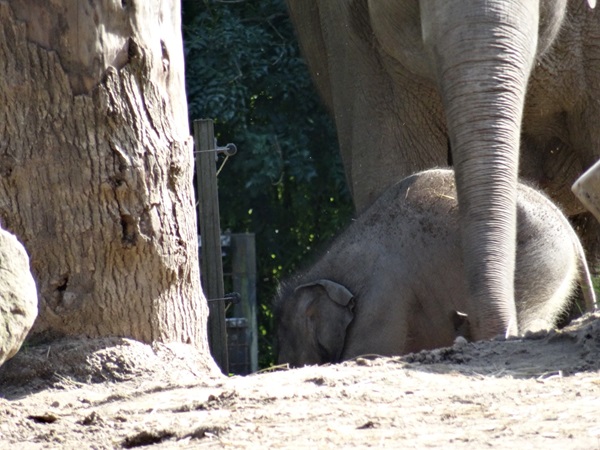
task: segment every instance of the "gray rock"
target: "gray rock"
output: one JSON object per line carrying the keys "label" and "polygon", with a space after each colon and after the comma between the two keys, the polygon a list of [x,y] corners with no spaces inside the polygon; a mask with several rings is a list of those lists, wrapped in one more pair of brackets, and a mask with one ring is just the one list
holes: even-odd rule
{"label": "gray rock", "polygon": [[0,228],[0,365],[17,353],[33,324],[38,312],[38,302],[36,285],[30,271],[29,258],[24,248],[14,235]]}

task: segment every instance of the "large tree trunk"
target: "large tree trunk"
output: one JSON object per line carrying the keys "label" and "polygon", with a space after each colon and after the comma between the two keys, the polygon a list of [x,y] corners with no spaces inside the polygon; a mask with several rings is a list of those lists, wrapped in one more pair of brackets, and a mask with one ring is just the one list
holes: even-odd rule
{"label": "large tree trunk", "polygon": [[209,357],[206,333],[207,306],[199,285],[196,225],[192,178],[193,154],[187,121],[179,5],[179,0],[104,0],[100,1],[56,0],[48,3],[35,0],[0,1],[0,213],[1,223],[19,237],[30,254],[32,270],[38,286],[40,313],[32,332],[36,335],[128,336],[144,342],[161,341],[189,342]]}

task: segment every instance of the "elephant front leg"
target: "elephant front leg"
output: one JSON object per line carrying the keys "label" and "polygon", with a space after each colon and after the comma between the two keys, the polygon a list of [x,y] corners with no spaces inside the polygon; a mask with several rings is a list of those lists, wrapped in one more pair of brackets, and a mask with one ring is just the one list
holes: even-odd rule
{"label": "elephant front leg", "polygon": [[514,296],[514,279],[516,232],[516,195],[520,128],[527,82],[535,57],[537,42],[539,4],[534,0],[525,2],[448,0],[442,1],[422,0],[420,4],[423,35],[426,48],[430,53],[445,109],[455,171],[459,205],[462,246],[471,311],[477,312],[470,319],[474,339],[485,339],[500,334],[518,334]]}

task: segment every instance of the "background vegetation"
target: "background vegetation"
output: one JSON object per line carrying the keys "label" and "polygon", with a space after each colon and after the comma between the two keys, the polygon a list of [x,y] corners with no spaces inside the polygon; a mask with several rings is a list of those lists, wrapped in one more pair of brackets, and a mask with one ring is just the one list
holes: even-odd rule
{"label": "background vegetation", "polygon": [[221,146],[230,141],[238,146],[238,153],[227,162],[219,176],[219,188],[222,229],[234,232],[252,232],[256,234],[258,280],[257,286],[260,364],[264,367],[273,363],[273,321],[271,305],[278,281],[295,272],[311,252],[337,233],[351,219],[352,207],[339,157],[334,126],[321,104],[299,52],[284,0],[183,0],[184,37],[186,61],[186,78],[190,119],[211,118],[215,120],[215,133]]}

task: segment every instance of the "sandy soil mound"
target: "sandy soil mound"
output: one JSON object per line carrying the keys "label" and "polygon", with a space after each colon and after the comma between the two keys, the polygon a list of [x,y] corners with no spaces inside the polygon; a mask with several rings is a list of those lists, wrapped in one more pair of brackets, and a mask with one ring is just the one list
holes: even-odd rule
{"label": "sandy soil mound", "polygon": [[183,345],[145,345],[126,339],[68,340],[26,349],[0,369],[0,441],[5,449],[102,449],[148,447],[160,449],[212,447],[247,448],[523,448],[600,449],[600,313],[585,316],[559,332],[544,333],[524,339],[470,343],[458,342],[453,347],[392,358],[366,356],[342,364],[262,373],[244,377],[226,378],[215,373],[192,349]]}

